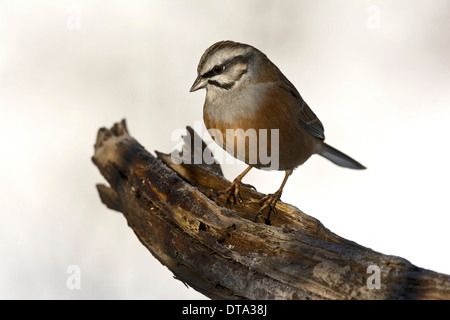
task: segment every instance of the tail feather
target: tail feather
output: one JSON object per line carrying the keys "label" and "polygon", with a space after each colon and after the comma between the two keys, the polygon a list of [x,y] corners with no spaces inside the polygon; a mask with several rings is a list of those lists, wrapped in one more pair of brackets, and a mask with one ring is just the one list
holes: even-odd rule
{"label": "tail feather", "polygon": [[325,143],[323,143],[324,149],[324,151],[320,153],[320,155],[334,163],[340,166],[352,169],[360,170],[365,169],[367,168],[355,160],[336,149]]}

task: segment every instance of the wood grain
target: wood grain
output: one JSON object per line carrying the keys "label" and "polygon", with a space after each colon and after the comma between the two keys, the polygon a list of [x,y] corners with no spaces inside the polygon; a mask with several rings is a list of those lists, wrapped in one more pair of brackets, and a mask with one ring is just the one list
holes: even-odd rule
{"label": "wood grain", "polygon": [[[103,204],[114,210],[122,212],[140,241],[159,261],[173,272],[175,278],[212,299],[450,299],[450,276],[416,267],[404,258],[385,255],[338,236],[323,226],[321,222],[286,203],[277,203],[277,213],[271,216],[270,226],[263,220],[253,221],[263,195],[249,188],[242,188],[241,195],[245,202],[225,207],[222,198],[215,196],[231,184],[221,174],[220,165],[175,164],[170,156],[156,151],[156,156],[152,155],[129,134],[124,121],[114,125],[111,129],[101,128],[98,133],[93,161],[110,185],[96,185]],[[380,289],[370,289],[371,278],[370,265],[379,271]],[[193,131],[189,128],[190,138],[194,137]]]}

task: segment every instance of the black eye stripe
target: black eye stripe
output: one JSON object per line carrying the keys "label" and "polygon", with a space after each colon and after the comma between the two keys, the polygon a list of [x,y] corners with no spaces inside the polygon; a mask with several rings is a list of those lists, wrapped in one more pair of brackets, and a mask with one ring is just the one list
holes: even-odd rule
{"label": "black eye stripe", "polygon": [[251,54],[246,54],[248,55],[239,55],[231,59],[224,64],[226,67],[230,66],[239,62],[246,64],[248,64],[249,61],[251,57]]}
{"label": "black eye stripe", "polygon": [[215,74],[219,74],[223,72],[225,70],[225,66],[223,65],[219,65],[221,66],[215,66],[212,70]]}
{"label": "black eye stripe", "polygon": [[204,78],[209,78],[219,74],[223,72],[225,69],[226,68],[225,65],[217,65],[212,68],[214,69],[212,69],[206,73],[201,76]]}
{"label": "black eye stripe", "polygon": [[[203,74],[202,75],[203,78],[210,78],[218,74],[219,74],[231,66],[239,62],[241,62],[247,64],[250,59],[250,54],[246,54],[248,55],[240,55],[236,56],[222,64],[223,65],[217,65],[207,72]],[[219,72],[218,73],[219,70],[215,68],[221,68],[223,69]]]}
{"label": "black eye stripe", "polygon": [[202,73],[202,78],[210,78],[214,76],[215,75],[217,74],[212,70],[211,70],[207,72],[203,74]]}

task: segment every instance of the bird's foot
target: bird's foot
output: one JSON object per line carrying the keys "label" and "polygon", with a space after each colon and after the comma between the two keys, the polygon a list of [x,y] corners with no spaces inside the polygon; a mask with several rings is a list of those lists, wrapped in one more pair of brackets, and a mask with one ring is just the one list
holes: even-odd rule
{"label": "bird's foot", "polygon": [[264,218],[265,223],[270,226],[270,217],[271,213],[277,214],[276,204],[280,199],[283,190],[279,190],[273,194],[269,194],[260,199],[260,204],[261,208],[259,210],[256,214],[254,220],[256,222],[258,217],[261,215],[263,211],[267,208],[269,209],[268,213],[267,218]]}
{"label": "bird's foot", "polygon": [[218,193],[218,197],[221,197],[223,194],[225,197],[225,205],[230,204],[235,204],[243,202],[243,201],[240,195],[240,187],[242,184],[240,180],[236,179],[235,179],[229,187],[223,191],[219,191]]}
{"label": "bird's foot", "polygon": [[216,197],[216,201],[221,195],[225,195],[226,197],[225,205],[226,205],[230,203],[236,204],[244,202],[243,201],[240,195],[240,187],[243,185],[247,187],[250,187],[256,190],[253,186],[245,184],[241,182],[243,178],[252,168],[251,166],[248,166],[240,175],[236,177],[230,186],[225,190],[220,192],[219,191],[217,196]]}

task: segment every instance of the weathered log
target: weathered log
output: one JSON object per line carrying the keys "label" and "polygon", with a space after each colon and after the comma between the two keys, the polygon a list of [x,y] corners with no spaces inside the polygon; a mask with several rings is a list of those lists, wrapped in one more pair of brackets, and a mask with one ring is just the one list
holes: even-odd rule
{"label": "weathered log", "polygon": [[231,184],[222,176],[219,165],[174,164],[171,156],[157,152],[155,157],[129,135],[124,121],[114,125],[111,129],[101,128],[98,133],[93,161],[110,185],[96,185],[102,201],[109,208],[122,212],[142,244],[164,265],[171,270],[176,278],[212,299],[450,299],[450,276],[416,267],[403,258],[382,254],[340,237],[328,230],[316,219],[307,215],[293,206],[281,202],[277,203],[277,213],[271,215],[270,226],[263,220],[253,221],[263,195],[249,188],[243,187],[241,192],[243,203],[224,206],[223,200],[215,196]]}

